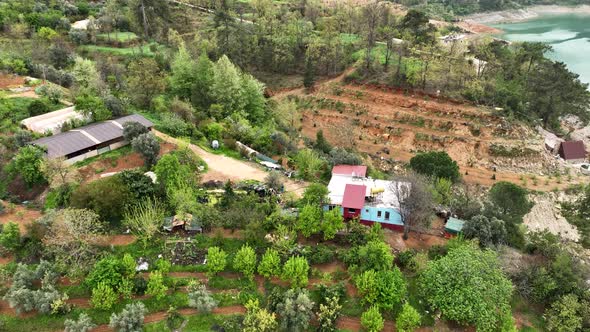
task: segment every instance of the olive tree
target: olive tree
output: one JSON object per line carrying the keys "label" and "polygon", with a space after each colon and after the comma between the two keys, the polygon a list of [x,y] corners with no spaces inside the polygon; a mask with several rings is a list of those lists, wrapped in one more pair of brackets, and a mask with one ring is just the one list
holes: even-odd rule
{"label": "olive tree", "polygon": [[139,122],[131,121],[123,124],[123,136],[126,142],[131,142],[136,138],[141,135],[146,133],[150,130]]}
{"label": "olive tree", "polygon": [[151,133],[145,133],[141,134],[132,140],[131,144],[134,151],[138,152],[143,157],[146,167],[150,167],[156,164],[157,159],[160,151],[160,145],[156,137]]}
{"label": "olive tree", "polygon": [[91,318],[85,313],[81,313],[77,320],[69,319],[65,319],[65,332],[89,332],[95,328],[97,325],[93,323]]}
{"label": "olive tree", "polygon": [[193,280],[189,284],[187,288],[188,294],[188,303],[189,307],[194,308],[203,313],[208,313],[217,307],[218,303],[213,297],[210,291],[207,290],[205,286]]}
{"label": "olive tree", "polygon": [[313,316],[313,312],[314,302],[310,299],[308,291],[303,289],[288,289],[283,295],[282,301],[277,304],[276,311],[281,314],[281,328],[286,331],[292,331],[296,332],[301,331],[306,331]]}
{"label": "olive tree", "polygon": [[143,303],[139,302],[127,304],[121,313],[117,314],[113,313],[110,318],[109,326],[114,329],[118,332],[139,332],[143,331],[144,316],[147,311]]}

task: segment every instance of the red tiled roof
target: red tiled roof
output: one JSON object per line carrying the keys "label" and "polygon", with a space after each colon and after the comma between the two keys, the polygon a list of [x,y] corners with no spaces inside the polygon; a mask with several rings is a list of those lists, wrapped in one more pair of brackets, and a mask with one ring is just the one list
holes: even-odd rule
{"label": "red tiled roof", "polygon": [[342,204],[342,207],[347,208],[361,209],[363,207],[365,202],[366,186],[362,185],[347,184],[345,187]]}
{"label": "red tiled roof", "polygon": [[566,160],[578,159],[582,159],[586,158],[586,153],[583,141],[568,141],[566,142],[562,142],[559,151],[560,156]]}
{"label": "red tiled roof", "polygon": [[352,176],[365,177],[366,175],[367,170],[367,166],[359,165],[335,165],[332,170],[332,174],[341,175],[348,175]]}

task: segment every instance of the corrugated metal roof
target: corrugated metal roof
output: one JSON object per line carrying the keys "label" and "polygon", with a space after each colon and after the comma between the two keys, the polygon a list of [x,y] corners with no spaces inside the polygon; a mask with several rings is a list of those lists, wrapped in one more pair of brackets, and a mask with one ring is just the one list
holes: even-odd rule
{"label": "corrugated metal roof", "polygon": [[364,206],[365,202],[366,186],[362,185],[347,184],[345,188],[343,197],[342,206],[345,208],[349,208],[360,209]]}
{"label": "corrugated metal roof", "polygon": [[86,149],[87,149],[97,144],[83,134],[84,133],[73,131],[67,132],[52,136],[39,139],[30,143],[37,146],[41,146],[47,148],[47,156],[50,158],[54,158],[63,157],[72,153]]}
{"label": "corrugated metal roof", "polygon": [[86,116],[76,111],[74,106],[28,118],[21,121],[21,124],[32,131],[43,134],[47,132],[58,133],[62,124],[73,119],[84,120]]}
{"label": "corrugated metal roof", "polygon": [[452,217],[447,220],[445,227],[445,230],[451,233],[456,233],[454,234],[461,232],[464,226],[465,222],[465,221],[455,218]]}
{"label": "corrugated metal roof", "polygon": [[579,159],[586,159],[586,153],[583,141],[568,141],[566,142],[562,142],[559,151],[560,156],[566,160]]}
{"label": "corrugated metal roof", "polygon": [[115,139],[122,138],[123,134],[122,125],[127,122],[138,122],[148,127],[153,127],[153,123],[138,114],[134,114],[117,119],[93,124],[74,129],[70,131],[39,139],[30,143],[32,144],[45,147],[49,158],[53,158],[62,157],[94,146],[98,144],[110,141]]}
{"label": "corrugated metal roof", "polygon": [[332,170],[332,174],[341,175],[345,175],[361,177],[365,177],[366,175],[367,170],[367,166],[361,165],[335,165]]}
{"label": "corrugated metal roof", "polygon": [[118,123],[122,126],[126,123],[129,122],[137,122],[149,128],[153,128],[153,123],[144,117],[138,114],[133,114],[126,116],[125,116],[111,121]]}

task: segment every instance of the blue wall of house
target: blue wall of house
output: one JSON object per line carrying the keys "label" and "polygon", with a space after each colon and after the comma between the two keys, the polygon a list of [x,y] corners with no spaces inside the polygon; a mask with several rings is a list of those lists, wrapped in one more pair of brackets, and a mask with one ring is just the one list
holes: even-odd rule
{"label": "blue wall of house", "polygon": [[[360,220],[366,221],[377,222],[385,224],[397,225],[398,226],[403,226],[403,222],[401,221],[401,217],[399,213],[396,209],[390,208],[382,208],[376,207],[366,206],[362,208],[360,216]],[[341,215],[343,214],[343,208],[340,206],[336,206],[339,210]],[[329,205],[324,205],[324,211],[329,211]],[[386,219],[386,212],[389,212],[389,217],[390,218]]]}
{"label": "blue wall of house", "polygon": [[[402,220],[401,222],[401,217],[398,211],[392,208],[383,208],[366,206],[362,208],[360,220],[363,220],[382,223],[386,224],[399,225],[403,225]],[[388,212],[389,214],[389,218],[385,219]]]}

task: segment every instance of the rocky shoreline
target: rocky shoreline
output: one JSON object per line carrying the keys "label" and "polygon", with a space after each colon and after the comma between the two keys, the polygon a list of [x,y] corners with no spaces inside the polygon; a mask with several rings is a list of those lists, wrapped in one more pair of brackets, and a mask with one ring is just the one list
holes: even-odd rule
{"label": "rocky shoreline", "polygon": [[464,21],[469,21],[481,24],[486,24],[507,23],[523,21],[535,18],[542,15],[555,14],[585,14],[590,15],[590,5],[570,6],[546,5],[538,5],[519,9],[473,14],[463,18]]}

